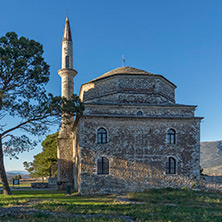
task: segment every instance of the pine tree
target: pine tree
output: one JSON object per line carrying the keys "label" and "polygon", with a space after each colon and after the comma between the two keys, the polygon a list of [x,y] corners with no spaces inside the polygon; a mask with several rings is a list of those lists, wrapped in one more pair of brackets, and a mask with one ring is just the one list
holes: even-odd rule
{"label": "pine tree", "polygon": [[53,133],[55,134],[48,135],[44,141],[42,143],[43,151],[40,153],[34,156],[34,158],[33,162],[25,162],[23,163],[25,168],[30,174],[31,177],[49,177],[56,176],[57,174],[57,141],[58,133]]}
{"label": "pine tree", "polygon": [[[62,112],[63,113],[74,116],[80,115],[83,111],[84,107],[79,98],[75,94],[71,100],[59,97],[55,97],[51,94],[47,94],[45,88],[46,83],[49,81],[49,66],[45,61],[43,57],[43,46],[39,43],[33,40],[30,40],[24,37],[19,38],[17,34],[13,32],[9,32],[4,36],[0,38],[0,121],[0,175],[3,185],[3,193],[6,194],[12,194],[11,193],[7,179],[3,159],[3,151],[12,157],[21,152],[26,151],[32,148],[36,145],[36,141],[31,141],[27,134],[28,133],[35,136],[46,135],[51,124],[59,123]],[[14,125],[8,125],[8,116],[15,118]],[[23,135],[19,134],[19,136],[15,134],[18,129],[24,131]]]}

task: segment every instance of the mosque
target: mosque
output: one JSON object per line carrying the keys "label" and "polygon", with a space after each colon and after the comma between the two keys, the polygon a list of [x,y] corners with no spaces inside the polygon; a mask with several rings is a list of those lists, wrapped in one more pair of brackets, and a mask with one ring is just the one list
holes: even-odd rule
{"label": "mosque", "polygon": [[[66,125],[63,119],[58,139],[58,183],[59,189],[65,189],[68,184],[77,192],[84,194],[96,194],[123,193],[133,191],[140,191],[150,188],[166,186],[166,181],[182,178],[200,179],[200,123],[202,118],[195,115],[196,106],[176,104],[175,93],[176,86],[170,81],[160,74],[155,74],[133,67],[124,66],[108,72],[86,83],[82,84],[79,95],[85,106],[84,114],[79,118],[69,118],[70,124]],[[73,69],[73,52],[72,39],[69,21],[67,16],[62,43],[62,67],[58,72],[62,80],[62,96],[70,99],[74,91],[74,78],[78,72]]]}

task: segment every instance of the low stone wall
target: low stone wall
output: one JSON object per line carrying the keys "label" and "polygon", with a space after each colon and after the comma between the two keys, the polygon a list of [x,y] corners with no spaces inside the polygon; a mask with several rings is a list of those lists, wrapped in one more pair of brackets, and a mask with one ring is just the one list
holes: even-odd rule
{"label": "low stone wall", "polygon": [[212,183],[221,184],[222,186],[222,176],[201,176],[201,180],[204,181],[208,183]]}
{"label": "low stone wall", "polygon": [[48,183],[31,183],[31,188],[36,189],[41,189],[48,188]]}
{"label": "low stone wall", "polygon": [[201,177],[201,180],[192,179],[180,176],[178,176],[174,178],[172,177],[167,177],[167,181],[166,178],[164,182],[164,187],[181,188],[186,188],[195,190],[208,191],[218,192],[222,192],[222,177],[211,177],[207,176]]}

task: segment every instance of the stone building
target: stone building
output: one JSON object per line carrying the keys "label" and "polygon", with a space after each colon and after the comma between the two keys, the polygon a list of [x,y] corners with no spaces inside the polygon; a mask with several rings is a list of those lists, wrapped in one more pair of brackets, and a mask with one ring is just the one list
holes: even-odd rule
{"label": "stone building", "polygon": [[[166,186],[169,181],[175,181],[179,178],[200,179],[200,126],[201,118],[194,115],[196,106],[176,104],[175,99],[175,85],[160,74],[153,74],[143,70],[124,66],[106,73],[82,85],[79,95],[85,106],[84,114],[78,119],[71,118],[68,126],[62,125],[58,140],[58,185],[62,189],[71,184],[75,190],[83,194],[106,193],[119,193],[131,191],[140,191],[148,188]],[[73,55],[72,48],[72,41],[68,18],[67,17],[62,46],[62,69],[57,72],[62,78],[62,95],[68,98],[73,94],[73,78],[77,73],[73,68],[72,59]]]}

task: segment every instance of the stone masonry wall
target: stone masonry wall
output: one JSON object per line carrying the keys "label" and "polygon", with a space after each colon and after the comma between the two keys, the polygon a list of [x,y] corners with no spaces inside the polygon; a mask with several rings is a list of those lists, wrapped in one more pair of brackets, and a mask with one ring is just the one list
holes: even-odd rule
{"label": "stone masonry wall", "polygon": [[58,186],[60,190],[66,189],[66,186],[69,185],[73,186],[73,139],[71,138],[66,138],[62,137],[64,138],[59,138],[57,139],[58,151]]}
{"label": "stone masonry wall", "polygon": [[155,76],[135,75],[136,76],[130,75],[131,76],[123,75],[115,75],[117,76],[112,76],[108,78],[93,82],[83,85],[81,91],[80,96],[82,100],[86,103],[111,102],[116,103],[120,102],[125,103],[145,103],[154,104],[171,103],[175,103],[175,96],[174,87],[167,82],[167,81],[160,77]]}
{"label": "stone masonry wall", "polygon": [[79,123],[77,120],[76,123],[74,127],[74,131],[73,146],[73,168],[74,186],[74,191],[76,192],[80,192],[80,171],[81,173],[80,164],[80,147],[79,149],[80,141],[79,127]]}
{"label": "stone masonry wall", "polygon": [[[80,153],[81,170],[80,179],[80,191],[82,194],[93,193],[119,193],[133,191],[139,191],[153,187],[164,187],[177,180],[183,178],[187,178],[191,179],[195,178],[199,179],[200,174],[199,163],[200,159],[199,130],[200,119],[190,118],[161,118],[159,119],[145,118],[90,117],[83,116],[80,120],[80,145],[79,149]],[[102,157],[108,157],[110,165],[110,171],[109,175],[97,175],[97,158]],[[165,175],[165,169],[167,158],[171,156],[177,160],[177,175]],[[108,144],[97,144],[97,128],[104,127],[108,133]],[[169,128],[176,129],[176,144],[166,144],[166,133]]]}
{"label": "stone masonry wall", "polygon": [[203,181],[216,183],[221,184],[222,184],[222,176],[201,176],[201,178]]}
{"label": "stone masonry wall", "polygon": [[104,104],[96,105],[92,104],[88,104],[86,105],[85,106],[84,115],[91,115],[89,116],[96,115],[100,116],[103,115],[110,115],[115,116],[113,115],[124,116],[130,116],[134,117],[137,116],[137,112],[140,111],[142,112],[142,117],[160,117],[158,116],[167,117],[194,117],[195,106],[145,106],[139,105],[141,106],[130,105],[126,106],[128,105],[119,104],[117,110],[116,105],[114,105],[108,104],[110,105]]}

